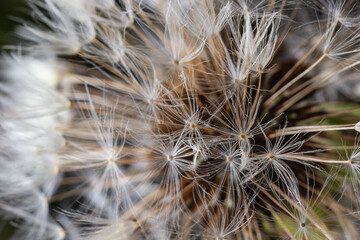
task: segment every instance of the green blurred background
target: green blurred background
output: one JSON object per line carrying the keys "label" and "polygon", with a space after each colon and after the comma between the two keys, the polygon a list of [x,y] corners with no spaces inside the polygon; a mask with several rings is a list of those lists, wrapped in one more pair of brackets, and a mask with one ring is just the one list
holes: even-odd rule
{"label": "green blurred background", "polygon": [[9,44],[16,44],[18,41],[14,33],[13,32],[15,28],[19,23],[15,20],[11,19],[16,17],[19,18],[24,18],[29,17],[29,12],[26,7],[25,0],[0,0],[0,46],[3,46]]}

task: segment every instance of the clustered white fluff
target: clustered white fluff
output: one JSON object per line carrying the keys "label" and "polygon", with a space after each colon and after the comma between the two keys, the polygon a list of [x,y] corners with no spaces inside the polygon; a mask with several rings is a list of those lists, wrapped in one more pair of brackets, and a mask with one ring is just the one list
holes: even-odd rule
{"label": "clustered white fluff", "polygon": [[4,130],[1,136],[1,190],[1,209],[6,212],[8,216],[22,218],[21,228],[24,232],[19,233],[14,238],[40,239],[45,234],[51,238],[58,239],[65,235],[62,230],[48,215],[48,198],[52,196],[59,175],[57,159],[57,152],[64,146],[65,142],[61,132],[56,128],[68,122],[69,118],[66,112],[69,107],[69,100],[57,91],[58,71],[54,58],[38,59],[28,56],[9,56],[4,58],[3,73],[7,80],[1,83],[0,88],[3,94],[1,98],[2,107],[1,126]]}

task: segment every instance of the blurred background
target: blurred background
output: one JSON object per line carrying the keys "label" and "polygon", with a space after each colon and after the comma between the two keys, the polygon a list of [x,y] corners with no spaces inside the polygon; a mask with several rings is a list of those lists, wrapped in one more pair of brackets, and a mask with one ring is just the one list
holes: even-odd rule
{"label": "blurred background", "polygon": [[18,42],[16,37],[14,33],[13,32],[15,28],[19,23],[15,18],[24,18],[29,17],[29,13],[26,9],[26,5],[25,0],[0,0],[0,47],[1,47],[8,44],[15,44]]}

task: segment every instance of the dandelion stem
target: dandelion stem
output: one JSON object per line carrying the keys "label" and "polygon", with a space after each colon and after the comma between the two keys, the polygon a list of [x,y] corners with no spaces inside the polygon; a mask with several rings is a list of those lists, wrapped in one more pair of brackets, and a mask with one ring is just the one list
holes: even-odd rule
{"label": "dandelion stem", "polygon": [[250,114],[249,120],[251,123],[256,107],[257,107],[257,103],[258,101],[261,88],[262,80],[262,75],[260,71],[259,73],[259,77],[257,89],[256,95],[253,103],[252,106]]}
{"label": "dandelion stem", "polygon": [[318,88],[320,88],[326,85],[328,80],[337,75],[343,72],[360,64],[360,61],[357,61],[333,73],[319,81],[312,85],[309,85],[305,90],[298,92],[299,93],[293,96],[287,101],[285,105],[278,110],[277,113],[280,113],[285,111],[294,104],[305,96],[313,91]]}
{"label": "dandelion stem", "polygon": [[[309,49],[307,53],[299,60],[297,62],[281,79],[277,82],[271,90],[271,94],[273,94],[294,72],[316,49],[321,43],[324,38],[328,36],[328,34],[333,28],[337,23],[337,21],[334,21],[330,27],[328,29],[318,40],[313,46],[313,47]],[[273,99],[269,98],[268,101],[265,102],[265,106],[267,106]],[[326,53],[323,54],[323,55],[317,62],[321,61],[326,55]],[[313,63],[312,67],[314,65]],[[306,70],[305,70],[305,71],[309,72]],[[306,74],[305,72],[304,76]]]}
{"label": "dandelion stem", "polygon": [[320,58],[309,67],[300,74],[298,75],[284,86],[280,89],[275,92],[264,104],[266,106],[280,95],[285,91],[291,86],[308,73],[320,63],[327,55],[325,52]]}
{"label": "dandelion stem", "polygon": [[284,135],[292,135],[302,133],[320,132],[329,131],[349,130],[355,130],[355,128],[356,124],[345,124],[341,125],[334,125],[314,126],[309,126],[291,127],[280,130],[277,130],[275,133],[269,134],[269,138],[273,138]]}
{"label": "dandelion stem", "polygon": [[288,155],[284,155],[284,157],[291,159],[301,160],[320,163],[339,164],[349,164],[349,161],[335,160],[324,159],[317,157],[301,155],[291,154],[286,154]]}

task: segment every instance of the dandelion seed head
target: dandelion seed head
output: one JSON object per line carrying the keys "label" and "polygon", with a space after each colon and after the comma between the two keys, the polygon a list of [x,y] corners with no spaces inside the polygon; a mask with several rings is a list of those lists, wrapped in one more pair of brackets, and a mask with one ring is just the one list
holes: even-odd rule
{"label": "dandelion seed head", "polygon": [[[29,21],[18,30],[23,47],[9,47],[10,54],[3,57],[4,81],[0,83],[0,166],[0,210],[6,218],[19,222],[14,239],[258,239],[277,238],[302,239],[337,239],[343,234],[353,239],[357,238],[358,220],[354,215],[360,206],[359,181],[360,171],[357,133],[360,129],[357,119],[358,103],[352,94],[358,84],[359,46],[358,7],[354,1],[271,1],[267,0],[201,1],[162,0],[74,1],[35,0],[28,2],[35,21]],[[339,142],[345,142],[345,149],[339,148]]]}

